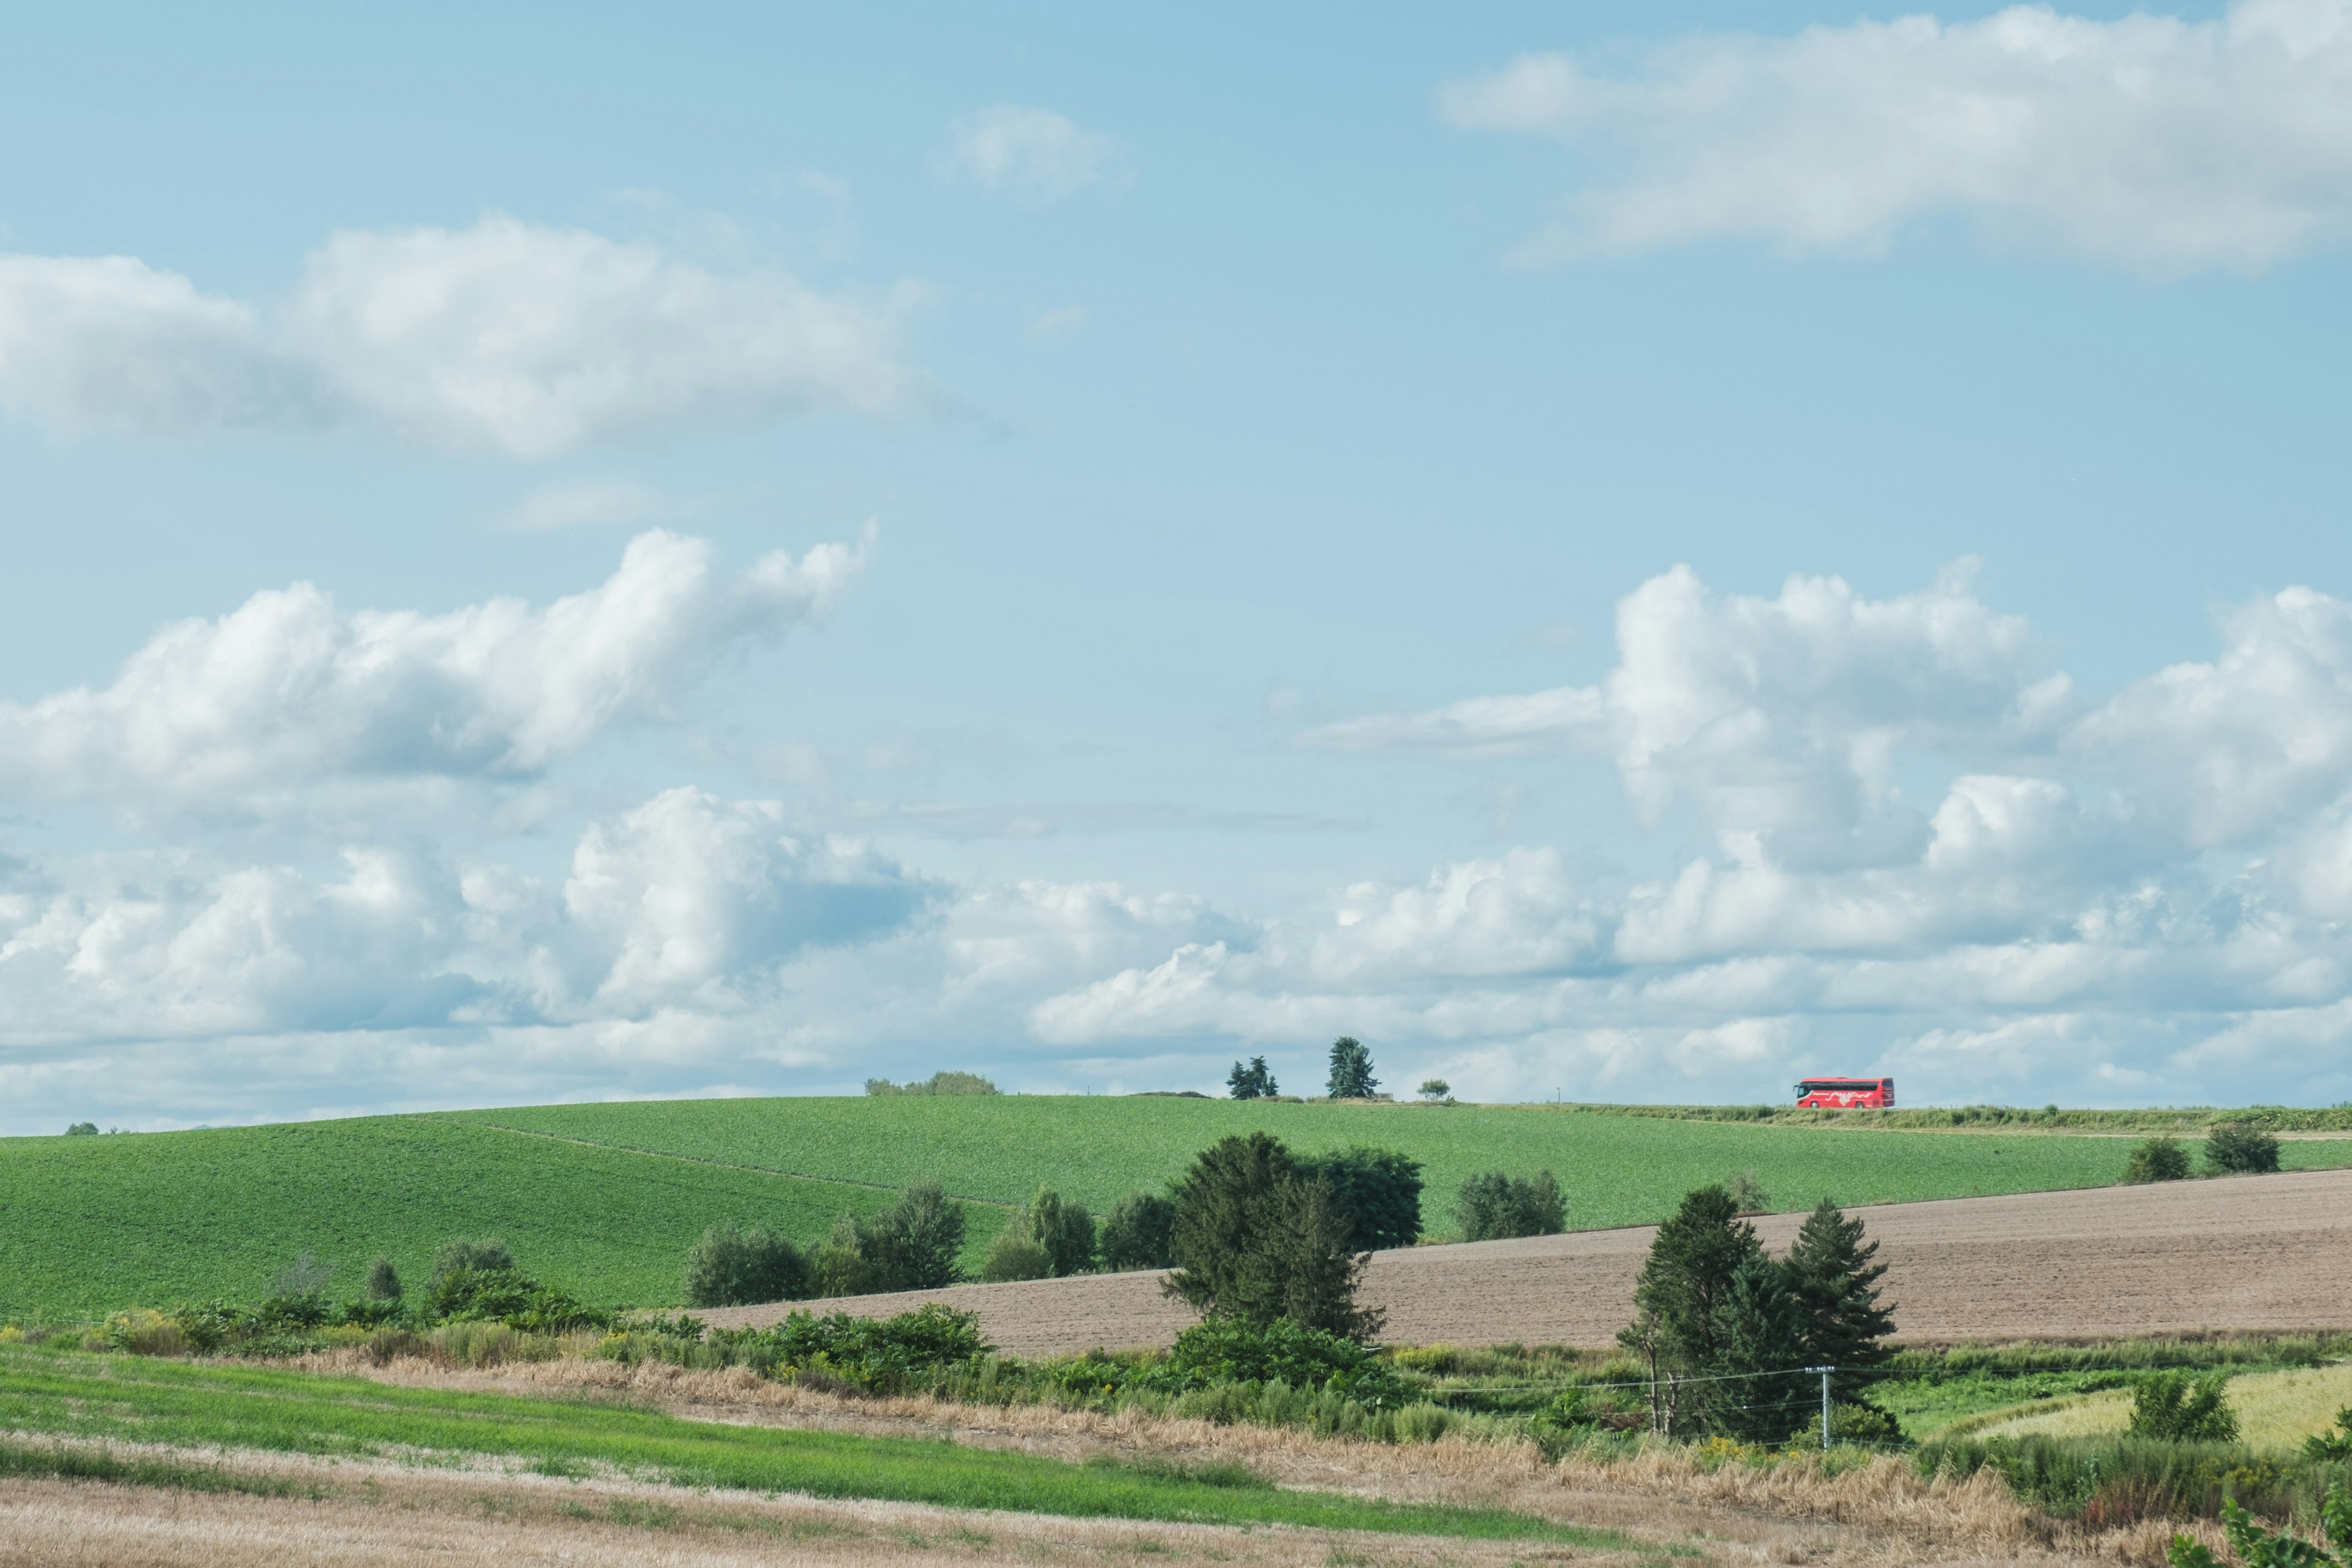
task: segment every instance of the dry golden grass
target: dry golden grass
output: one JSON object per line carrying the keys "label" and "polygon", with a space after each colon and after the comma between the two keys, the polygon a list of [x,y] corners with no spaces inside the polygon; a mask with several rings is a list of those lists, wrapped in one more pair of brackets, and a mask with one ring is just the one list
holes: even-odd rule
{"label": "dry golden grass", "polygon": [[1245,1463],[1279,1485],[1339,1489],[1392,1499],[1505,1507],[1560,1521],[1617,1529],[1653,1542],[1702,1542],[1723,1561],[1928,1563],[2112,1560],[2160,1564],[2168,1530],[2153,1527],[2095,1535],[2058,1529],[2020,1504],[1990,1471],[1963,1483],[1921,1479],[1903,1458],[1889,1457],[1837,1476],[1803,1458],[1764,1468],[1732,1463],[1711,1467],[1687,1447],[1664,1446],[1625,1460],[1548,1462],[1524,1440],[1499,1444],[1451,1436],[1431,1444],[1391,1446],[1318,1436],[1300,1430],[1069,1410],[1040,1405],[974,1406],[920,1397],[855,1399],[764,1380],[743,1369],[698,1372],[663,1365],[570,1361],[529,1363],[469,1372],[406,1360],[378,1368],[347,1352],[312,1363],[404,1384],[573,1394],[591,1389],[686,1417],[951,1439],[1078,1460],[1100,1455]]}

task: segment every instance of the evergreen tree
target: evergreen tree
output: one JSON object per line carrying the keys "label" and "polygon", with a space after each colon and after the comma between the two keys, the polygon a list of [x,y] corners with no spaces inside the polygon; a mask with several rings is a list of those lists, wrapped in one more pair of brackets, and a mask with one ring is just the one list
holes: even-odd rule
{"label": "evergreen tree", "polygon": [[1327,1177],[1303,1177],[1285,1146],[1262,1132],[1227,1138],[1203,1152],[1174,1189],[1175,1212],[1171,1249],[1179,1267],[1164,1288],[1205,1314],[1265,1328],[1280,1317],[1349,1337],[1367,1338],[1378,1331],[1381,1314],[1357,1307],[1354,1296],[1366,1257],[1354,1245],[1352,1221]]}
{"label": "evergreen tree", "polygon": [[1379,1081],[1372,1074],[1372,1064],[1368,1049],[1355,1037],[1343,1036],[1335,1041],[1330,1051],[1327,1094],[1333,1099],[1368,1099],[1373,1096]]}
{"label": "evergreen tree", "polygon": [[1259,1250],[1259,1271],[1268,1286],[1262,1300],[1293,1322],[1366,1343],[1377,1336],[1385,1317],[1383,1310],[1359,1307],[1355,1297],[1369,1255],[1354,1249],[1350,1219],[1328,1178],[1296,1179],[1284,1188],[1275,1206],[1276,1227]]}
{"label": "evergreen tree", "polygon": [[1824,1199],[1804,1222],[1786,1260],[1791,1289],[1801,1307],[1804,1327],[1801,1353],[1806,1363],[1839,1368],[1832,1381],[1833,1393],[1843,1400],[1856,1397],[1872,1380],[1871,1370],[1884,1363],[1893,1352],[1883,1342],[1894,1330],[1894,1307],[1881,1304],[1878,1285],[1887,1267],[1874,1261],[1879,1244],[1864,1241],[1864,1221],[1847,1218],[1835,1205]]}
{"label": "evergreen tree", "polygon": [[1759,1251],[1740,1263],[1715,1312],[1716,1353],[1710,1370],[1724,1380],[1703,1386],[1709,1426],[1744,1443],[1780,1443],[1819,1418],[1818,1381],[1802,1371],[1807,1313],[1794,1292],[1789,1268]]}
{"label": "evergreen tree", "polygon": [[1205,1314],[1255,1315],[1250,1305],[1257,1294],[1250,1277],[1257,1237],[1272,1227],[1280,1190],[1294,1178],[1294,1164],[1286,1146],[1268,1133],[1227,1137],[1202,1152],[1175,1187],[1171,1252],[1179,1267],[1166,1289]]}
{"label": "evergreen tree", "polygon": [[1720,1333],[1718,1312],[1728,1298],[1732,1280],[1743,1265],[1764,1255],[1753,1226],[1738,1218],[1734,1202],[1720,1184],[1710,1184],[1688,1193],[1675,1213],[1660,1226],[1637,1285],[1634,1300],[1644,1317],[1654,1321],[1664,1359],[1684,1373],[1706,1371],[1718,1358]]}
{"label": "evergreen tree", "polygon": [[1278,1093],[1278,1087],[1264,1056],[1252,1058],[1246,1067],[1240,1061],[1235,1062],[1228,1079],[1230,1097],[1237,1100],[1273,1097]]}
{"label": "evergreen tree", "polygon": [[1350,1244],[1359,1250],[1380,1250],[1412,1246],[1421,1233],[1421,1165],[1402,1153],[1360,1147],[1296,1161],[1299,1179],[1328,1181],[1349,1224]]}

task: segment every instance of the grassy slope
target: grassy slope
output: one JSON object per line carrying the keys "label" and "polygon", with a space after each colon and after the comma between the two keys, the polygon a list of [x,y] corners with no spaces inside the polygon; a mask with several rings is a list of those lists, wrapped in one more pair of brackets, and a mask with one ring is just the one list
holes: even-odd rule
{"label": "grassy slope", "polygon": [[[1126,1192],[1160,1185],[1214,1138],[1263,1127],[1306,1152],[1365,1142],[1405,1151],[1426,1163],[1426,1227],[1443,1235],[1454,1190],[1473,1171],[1553,1169],[1569,1196],[1570,1225],[1583,1228],[1655,1221],[1692,1185],[1752,1168],[1779,1207],[1801,1208],[1826,1195],[1846,1205],[2107,1184],[2121,1173],[2126,1140],[2045,1133],[1876,1132],[1633,1117],[1543,1108],[1255,1104],[1156,1097],[766,1099],[552,1107],[119,1137],[0,1140],[0,1320],[37,1311],[77,1318],[135,1303],[255,1295],[302,1247],[338,1268],[337,1289],[352,1290],[367,1258],[382,1251],[412,1280],[442,1239],[496,1234],[533,1270],[604,1305],[671,1302],[683,1249],[709,1223],[759,1221],[814,1241],[845,1208],[867,1213],[909,1179],[935,1173],[954,1194],[996,1205],[1021,1202],[1044,1180],[1100,1210]],[[2352,1163],[2352,1141],[2287,1143],[2290,1166]],[[1003,1222],[1003,1208],[969,1208],[968,1267]]]}
{"label": "grassy slope", "polygon": [[[2228,1403],[2239,1415],[2243,1441],[2260,1451],[2298,1450],[2304,1439],[2333,1429],[2340,1412],[2352,1404],[2352,1365],[2335,1365],[2253,1373],[2231,1378],[2228,1385]],[[2125,1389],[2089,1394],[2058,1408],[1972,1428],[1969,1435],[1981,1437],[2041,1434],[2055,1436],[2115,1436],[2126,1431],[2133,1407],[2133,1394]]]}
{"label": "grassy slope", "polygon": [[[674,1302],[681,1255],[706,1225],[755,1219],[814,1237],[845,1208],[867,1213],[890,1200],[887,1192],[536,1138],[442,1120],[378,1118],[167,1134],[0,1140],[0,1320],[37,1310],[77,1318],[141,1302],[259,1295],[273,1274],[305,1247],[337,1268],[336,1289],[354,1292],[368,1258],[383,1252],[408,1280],[421,1280],[433,1248],[453,1236],[499,1236],[531,1270],[601,1303]],[[1000,1210],[967,1210],[975,1247],[1002,1224]]]}
{"label": "grassy slope", "polygon": [[[2105,1185],[2118,1180],[2131,1146],[2121,1139],[2030,1133],[1848,1132],[1820,1128],[1641,1118],[1536,1107],[1295,1105],[1138,1097],[1005,1097],[987,1098],[769,1099],[562,1106],[464,1113],[467,1120],[814,1176],[893,1184],[929,1173],[957,1194],[1008,1203],[1023,1201],[1041,1180],[1099,1209],[1128,1191],[1157,1187],[1181,1170],[1196,1150],[1223,1135],[1265,1128],[1303,1152],[1363,1142],[1406,1152],[1425,1163],[1424,1225],[1433,1234],[1447,1228],[1452,1194],[1477,1170],[1555,1171],[1569,1198],[1570,1226],[1589,1229],[1656,1221],[1693,1185],[1752,1168],[1779,1208],[1807,1208],[1825,1195],[1845,1205]],[[2288,1143],[2289,1166],[2352,1164],[2352,1141]]]}
{"label": "grassy slope", "polygon": [[523,1459],[551,1473],[579,1473],[578,1466],[611,1466],[676,1485],[896,1500],[1058,1515],[1234,1524],[1284,1523],[1318,1528],[1611,1546],[1623,1538],[1496,1510],[1391,1503],[1337,1493],[1286,1491],[1240,1477],[1223,1484],[1116,1465],[1078,1465],[1018,1452],[965,1447],[950,1443],[693,1421],[616,1405],[414,1388],[299,1373],[0,1350],[0,1429],[195,1447],[359,1456],[425,1450]]}

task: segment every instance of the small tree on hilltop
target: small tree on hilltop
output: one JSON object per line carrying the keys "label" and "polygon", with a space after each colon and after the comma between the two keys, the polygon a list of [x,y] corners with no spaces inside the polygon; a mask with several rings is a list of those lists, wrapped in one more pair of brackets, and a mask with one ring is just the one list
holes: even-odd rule
{"label": "small tree on hilltop", "polygon": [[1342,1036],[1331,1047],[1327,1090],[1328,1097],[1335,1100],[1372,1098],[1378,1085],[1368,1049],[1357,1038]]}
{"label": "small tree on hilltop", "polygon": [[1433,1078],[1423,1081],[1416,1091],[1423,1100],[1433,1101],[1444,1101],[1451,1098],[1451,1085],[1444,1079]]}
{"label": "small tree on hilltop", "polygon": [[1263,1055],[1252,1058],[1247,1065],[1236,1060],[1228,1079],[1230,1097],[1238,1100],[1274,1097],[1278,1091],[1278,1086]]}

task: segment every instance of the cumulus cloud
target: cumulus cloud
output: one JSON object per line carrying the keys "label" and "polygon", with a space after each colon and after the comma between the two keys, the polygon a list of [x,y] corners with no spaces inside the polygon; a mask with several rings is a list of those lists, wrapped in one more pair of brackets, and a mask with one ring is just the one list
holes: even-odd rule
{"label": "cumulus cloud", "polygon": [[470,1025],[601,1025],[672,1015],[740,1016],[769,995],[780,968],[807,950],[858,942],[908,925],[938,891],[857,840],[793,831],[780,802],[728,800],[680,787],[582,830],[560,889],[494,862],[458,863],[373,846],[347,847],[327,867],[231,864],[189,854],[121,855],[18,868],[0,889],[0,1047],[103,1037],[188,1038],[303,1031],[373,1032]]}
{"label": "cumulus cloud", "polygon": [[218,619],[184,621],[160,630],[107,688],[76,688],[26,705],[0,705],[0,795],[33,801],[90,797],[144,807],[252,805],[326,783],[530,776],[617,724],[658,715],[721,650],[775,634],[824,612],[862,565],[866,545],[820,544],[798,559],[777,551],[732,578],[719,572],[708,542],[657,531],[635,538],[605,584],[537,608],[518,599],[494,599],[441,615],[344,609],[310,584],[261,593]]}
{"label": "cumulus cloud", "polygon": [[1946,24],[1930,16],[1809,27],[1790,37],[1708,36],[1662,45],[1618,74],[1560,53],[1528,55],[1488,76],[1444,84],[1440,109],[1455,125],[1555,137],[1595,159],[1601,173],[1557,224],[1523,248],[1528,260],[1628,251],[1725,235],[1762,237],[1798,250],[1878,252],[1913,219],[1956,213],[1993,230],[2142,269],[2257,268],[2345,238],[2352,226],[2352,12],[2339,0],[2237,0],[2221,18],[2200,23],[2137,13],[2104,22],[2021,5],[1977,21]]}
{"label": "cumulus cloud", "polygon": [[1423,883],[1361,883],[1246,929],[1195,938],[1037,1003],[1032,1027],[1061,1044],[1220,1037],[1277,1047],[1345,1028],[1478,1093],[1770,1095],[1802,1070],[1893,1071],[1929,1096],[2233,1100],[2329,1093],[2351,1072],[2352,910],[2352,606],[2305,588],[2263,597],[2223,616],[2218,658],[2172,667],[2089,703],[2047,662],[2028,626],[1981,603],[1964,568],[1916,594],[1874,601],[1837,579],[1793,578],[1774,599],[1718,595],[1681,568],[1637,587],[1619,606],[1617,661],[1596,684],[1326,725],[1302,739],[1331,752],[1415,752],[1493,769],[1530,752],[1607,757],[1641,819],[1686,801],[1713,840],[1654,869],[1582,868],[1548,848],[1438,865]]}
{"label": "cumulus cloud", "polygon": [[686,428],[807,412],[898,413],[924,397],[922,379],[904,364],[898,325],[911,297],[875,303],[819,292],[778,270],[719,274],[644,246],[494,215],[462,231],[432,227],[338,232],[308,258],[293,294],[272,308],[202,294],[188,279],[129,258],[0,257],[0,406],[58,429],[189,434],[218,429],[365,422],[416,445],[536,457]]}
{"label": "cumulus cloud", "polygon": [[950,176],[987,189],[1042,201],[1053,201],[1119,174],[1118,148],[1108,137],[1085,131],[1064,115],[1047,110],[998,104],[953,123],[942,161],[942,170]]}

